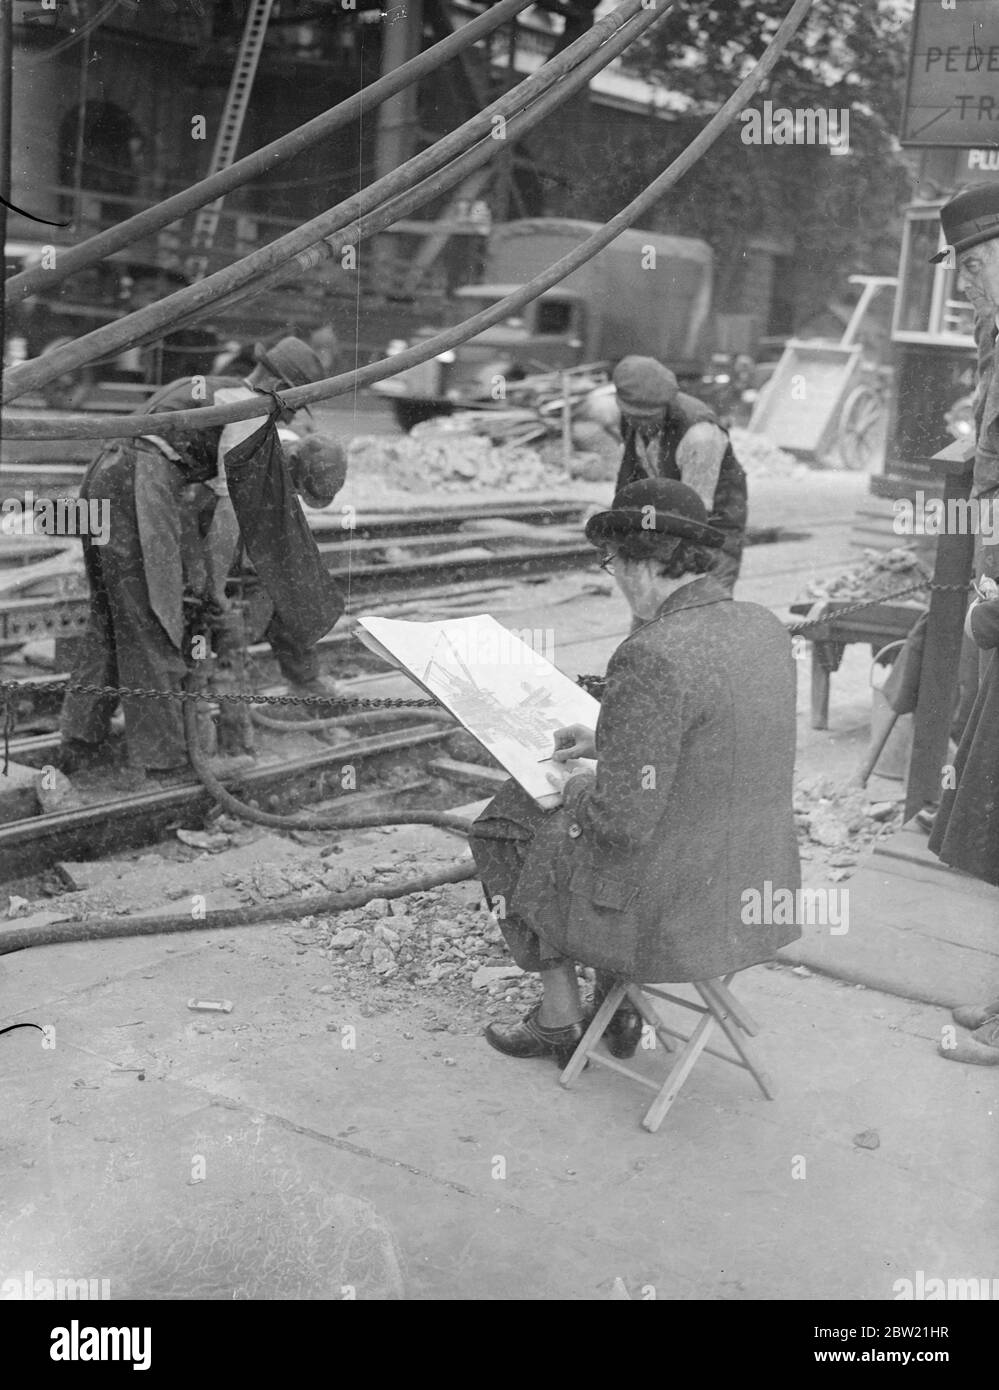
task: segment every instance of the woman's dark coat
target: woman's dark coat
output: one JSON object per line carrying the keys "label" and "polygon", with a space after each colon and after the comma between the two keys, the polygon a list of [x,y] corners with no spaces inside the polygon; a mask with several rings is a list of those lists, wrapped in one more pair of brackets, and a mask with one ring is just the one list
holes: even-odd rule
{"label": "woman's dark coat", "polygon": [[795,671],[788,634],[769,609],[735,601],[709,576],[687,584],[667,599],[657,618],[624,640],[610,661],[596,737],[598,761],[596,777],[570,786],[565,807],[545,815],[512,783],[491,803],[473,829],[472,844],[489,893],[506,892],[504,885],[487,879],[499,845],[478,839],[509,828],[510,855],[518,870],[507,907],[513,922],[526,926],[567,957],[650,983],[711,978],[761,962],[801,934],[798,925],[754,925],[751,894],[797,889],[800,882],[792,799],[795,740]]}

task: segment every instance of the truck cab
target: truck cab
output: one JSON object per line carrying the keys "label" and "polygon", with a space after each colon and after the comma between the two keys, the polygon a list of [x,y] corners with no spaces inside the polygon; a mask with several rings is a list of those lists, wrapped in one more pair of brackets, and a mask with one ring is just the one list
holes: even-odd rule
{"label": "truck cab", "polygon": [[[372,389],[392,401],[399,424],[405,429],[434,415],[445,414],[462,405],[500,401],[504,398],[504,382],[521,379],[531,374],[575,367],[587,359],[589,319],[587,305],[580,294],[554,288],[506,319],[481,332],[459,347],[374,385]],[[454,323],[470,317],[516,291],[518,285],[486,284],[463,287],[454,293]],[[414,343],[441,330],[437,327],[419,331]],[[399,342],[390,348],[400,350],[410,344]]]}
{"label": "truck cab", "polygon": [[[654,356],[669,364],[685,386],[697,387],[704,367],[703,338],[710,307],[713,261],[711,248],[701,240],[627,228],[610,243],[518,312],[431,360],[374,385],[372,390],[392,401],[398,423],[406,430],[418,422],[463,406],[489,405],[504,400],[503,382],[588,365],[610,365],[632,351]],[[599,224],[571,220],[538,218],[494,225],[489,238],[483,283],[465,286],[452,292],[449,323],[458,324],[513,293],[593,235]],[[405,340],[399,338],[388,345],[390,356],[437,335],[442,325],[438,323]]]}

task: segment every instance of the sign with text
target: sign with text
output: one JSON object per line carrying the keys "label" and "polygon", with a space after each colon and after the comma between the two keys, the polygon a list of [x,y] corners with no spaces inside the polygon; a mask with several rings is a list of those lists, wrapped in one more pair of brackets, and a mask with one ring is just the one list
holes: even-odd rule
{"label": "sign with text", "polygon": [[916,0],[901,139],[904,145],[999,148],[999,4],[990,0]]}

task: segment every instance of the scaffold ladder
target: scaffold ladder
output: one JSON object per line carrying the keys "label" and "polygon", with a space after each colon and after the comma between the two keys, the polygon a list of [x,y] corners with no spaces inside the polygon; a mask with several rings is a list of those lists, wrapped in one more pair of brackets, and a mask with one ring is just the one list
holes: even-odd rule
{"label": "scaffold ladder", "polygon": [[[229,167],[235,158],[274,0],[251,0],[237,57],[213,150],[209,173],[213,175]],[[213,246],[219,223],[224,197],[200,209],[196,217],[192,241],[192,254],[187,263],[187,274],[192,281],[203,278],[207,270],[208,259],[206,254]]]}

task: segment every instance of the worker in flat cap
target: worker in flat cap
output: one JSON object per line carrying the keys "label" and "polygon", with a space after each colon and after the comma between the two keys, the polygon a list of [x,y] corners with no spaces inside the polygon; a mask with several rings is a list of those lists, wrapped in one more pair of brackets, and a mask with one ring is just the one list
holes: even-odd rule
{"label": "worker in flat cap", "polygon": [[[220,631],[233,615],[224,587],[240,536],[271,603],[268,636],[292,693],[331,695],[335,689],[319,672],[315,644],[344,611],[339,588],[326,570],[294,492],[319,505],[329,502],[346,475],[342,451],[310,445],[300,460],[283,457],[277,423],[290,417],[273,393],[323,378],[322,363],[307,345],[287,337],[268,349],[258,344],[255,367],[248,378],[182,378],[157,390],[145,410],[163,417],[163,432],[113,442],[90,464],[80,496],[107,499],[112,509],[111,537],[106,547],[83,543],[92,602],[89,625],[73,675],[73,685],[134,687],[181,692],[189,668],[192,608],[209,609]],[[128,761],[142,778],[168,779],[185,774],[189,764],[180,700],[123,696]],[[70,688],[62,708],[60,766],[67,773],[108,766],[110,725],[117,698]],[[270,415],[222,427],[170,429],[169,416],[178,411],[249,398],[259,393],[269,397]]]}
{"label": "worker in flat cap", "polygon": [[727,432],[721,428],[709,406],[680,391],[675,374],[652,357],[627,356],[616,366],[613,376],[621,418],[624,447],[616,490],[644,477],[661,477],[683,481],[699,495],[714,526],[724,533],[723,551],[714,577],[732,591],[739,573],[747,519],[747,476],[735,457]]}
{"label": "worker in flat cap", "polygon": [[[747,892],[800,886],[792,797],[796,679],[789,635],[770,609],[736,600],[714,574],[726,535],[711,523],[700,496],[679,480],[646,477],[619,490],[610,509],[591,518],[585,530],[632,611],[636,626],[611,657],[596,730],[577,725],[554,731],[554,763],[596,757],[596,772],[557,773],[564,803],[556,811],[545,811],[511,780],[472,825],[470,844],[483,885],[517,965],[542,977],[543,1002],[518,1023],[490,1025],[485,1035],[491,1046],[513,1058],[551,1057],[564,1067],[588,1021],[577,989],[576,961],[597,968],[597,1004],[615,977],[641,983],[694,981],[721,976],[762,962],[802,933],[794,920],[770,925],[745,910]],[[607,1039],[614,1056],[631,1056],[641,1036],[641,1020],[629,1003],[615,1014]]]}
{"label": "worker in flat cap", "polygon": [[[946,864],[999,886],[999,597],[999,538],[994,531],[999,515],[999,372],[996,346],[999,335],[999,184],[982,182],[960,192],[940,210],[943,235],[956,257],[958,285],[977,311],[980,378],[975,400],[976,439],[972,495],[992,524],[978,528],[974,561],[977,593],[966,617],[966,635],[981,651],[977,698],[966,721],[954,761],[955,786],[945,788],[932,825],[929,846]],[[999,979],[989,1002],[962,1006],[954,1011],[954,1020],[968,1030],[953,1047],[938,1048],[945,1059],[984,1065],[999,1066]],[[932,259],[937,262],[950,252],[945,250]]]}

